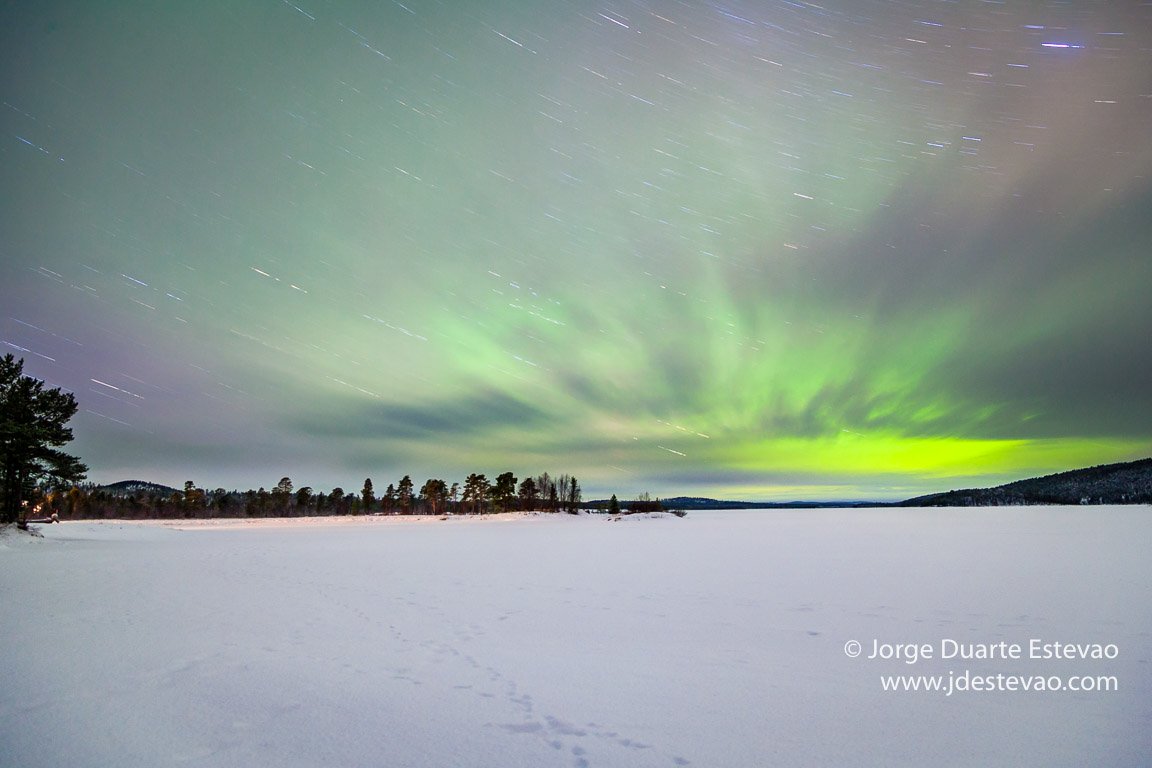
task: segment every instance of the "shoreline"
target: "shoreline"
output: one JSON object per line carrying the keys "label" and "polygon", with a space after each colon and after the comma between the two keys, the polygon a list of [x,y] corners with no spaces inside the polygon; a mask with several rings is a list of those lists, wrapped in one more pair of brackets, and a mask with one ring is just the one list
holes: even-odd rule
{"label": "shoreline", "polygon": [[539,512],[505,512],[483,515],[383,515],[275,517],[259,518],[198,518],[176,519],[124,519],[120,518],[63,520],[51,525],[73,526],[80,525],[112,525],[117,526],[132,525],[167,528],[179,530],[248,529],[337,527],[417,524],[424,525],[440,522],[490,521],[501,522],[558,516]]}

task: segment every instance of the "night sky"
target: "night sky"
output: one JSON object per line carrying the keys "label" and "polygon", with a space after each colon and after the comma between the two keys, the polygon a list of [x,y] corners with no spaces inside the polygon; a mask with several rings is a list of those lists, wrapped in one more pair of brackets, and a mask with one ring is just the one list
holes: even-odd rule
{"label": "night sky", "polygon": [[83,2],[4,3],[0,16],[0,350],[26,359],[26,372],[77,394],[72,447],[100,483],[135,478],[180,485],[271,488],[283,475],[317,490],[438,477],[457,482],[470,472],[575,473],[589,498],[618,492],[756,499],[901,498],[1152,454],[1152,2],[581,2],[572,0]]}

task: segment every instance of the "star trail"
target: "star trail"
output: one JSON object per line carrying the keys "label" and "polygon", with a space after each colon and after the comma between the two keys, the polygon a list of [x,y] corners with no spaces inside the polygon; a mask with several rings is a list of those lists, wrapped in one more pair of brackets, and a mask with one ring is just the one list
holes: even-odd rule
{"label": "star trail", "polygon": [[254,2],[8,4],[0,12],[3,58],[0,98],[0,350],[25,358],[28,373],[77,393],[74,445],[98,482],[131,478],[243,488],[274,485],[282,475],[318,488],[399,477],[555,470],[577,474],[588,496],[645,492],[741,498],[897,498],[1152,454],[1152,141],[1152,3],[884,2],[298,2]]}

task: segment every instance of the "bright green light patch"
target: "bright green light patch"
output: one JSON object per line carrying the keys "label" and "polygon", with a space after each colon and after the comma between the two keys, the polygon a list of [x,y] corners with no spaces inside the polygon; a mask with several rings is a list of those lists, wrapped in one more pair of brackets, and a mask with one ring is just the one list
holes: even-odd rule
{"label": "bright green light patch", "polygon": [[983,440],[952,438],[913,438],[885,435],[843,434],[836,437],[817,439],[784,438],[767,440],[730,449],[730,467],[778,473],[813,473],[833,478],[846,476],[903,475],[910,478],[935,479],[984,476],[1005,478],[1030,473],[1049,473],[1093,464],[1126,460],[1147,451],[1147,444],[1129,441],[1072,439],[1064,440]]}

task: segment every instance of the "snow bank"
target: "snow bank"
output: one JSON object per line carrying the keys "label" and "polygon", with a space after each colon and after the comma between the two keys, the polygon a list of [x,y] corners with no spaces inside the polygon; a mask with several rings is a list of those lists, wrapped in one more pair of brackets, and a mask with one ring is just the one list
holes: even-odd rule
{"label": "snow bank", "polygon": [[34,527],[22,530],[12,523],[11,525],[0,525],[0,549],[8,549],[14,547],[18,547],[43,538],[39,532],[38,527]]}
{"label": "snow bank", "polygon": [[[1152,570],[1145,550],[1152,533],[1148,508],[973,510],[850,510],[703,512],[631,525],[614,525],[604,516],[509,516],[498,519],[294,521],[239,526],[72,523],[43,527],[41,542],[0,550],[0,647],[0,765],[25,766],[379,766],[583,768],[667,766],[935,765],[1144,765],[1152,746],[1146,725],[1152,718],[1152,616],[1145,597]],[[1020,642],[1034,639],[1116,644],[1119,657],[1105,661],[867,660],[872,643]],[[1114,677],[1118,692],[884,692],[881,675],[959,673]],[[853,639],[866,651],[856,659],[844,651]]]}

